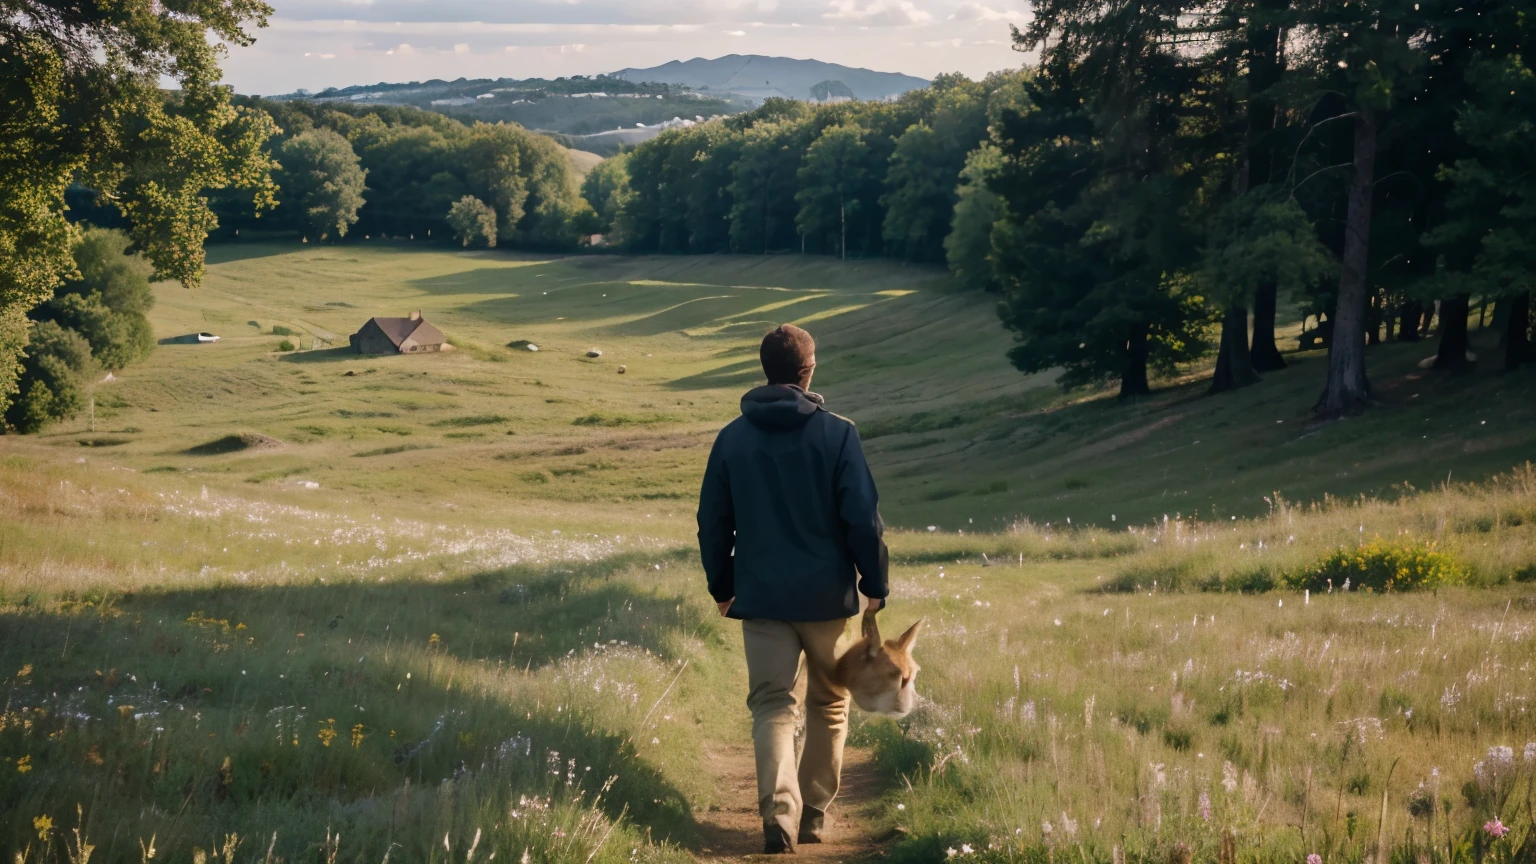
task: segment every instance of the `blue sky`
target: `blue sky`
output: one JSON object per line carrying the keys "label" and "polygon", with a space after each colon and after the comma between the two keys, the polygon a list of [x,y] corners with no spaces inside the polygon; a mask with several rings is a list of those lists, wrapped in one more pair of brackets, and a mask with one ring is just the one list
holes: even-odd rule
{"label": "blue sky", "polygon": [[353,84],[465,77],[553,77],[656,65],[675,59],[753,53],[814,59],[926,77],[956,70],[974,76],[1021,65],[1025,57],[1011,50],[1009,24],[1027,21],[1023,0],[601,0],[271,0],[276,12],[251,48],[232,48],[224,63],[225,79],[243,93],[270,94]]}

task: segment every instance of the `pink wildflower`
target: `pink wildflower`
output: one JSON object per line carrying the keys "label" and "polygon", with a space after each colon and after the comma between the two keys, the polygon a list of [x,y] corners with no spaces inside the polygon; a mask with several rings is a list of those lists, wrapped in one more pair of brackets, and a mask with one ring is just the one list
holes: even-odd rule
{"label": "pink wildflower", "polygon": [[1306,864],[1322,864],[1323,860],[1321,856],[1315,852],[1306,856]]}
{"label": "pink wildflower", "polygon": [[1504,837],[1510,831],[1509,827],[1505,826],[1497,817],[1484,824],[1483,828],[1485,832],[1495,839]]}

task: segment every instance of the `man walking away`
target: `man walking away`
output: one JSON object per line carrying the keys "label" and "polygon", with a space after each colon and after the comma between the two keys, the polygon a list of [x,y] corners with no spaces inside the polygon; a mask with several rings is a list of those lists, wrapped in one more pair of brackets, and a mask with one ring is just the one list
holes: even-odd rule
{"label": "man walking away", "polygon": [[[808,390],[816,364],[814,341],[805,330],[785,324],[764,337],[759,355],[769,384],[746,393],[741,402],[742,415],[718,433],[705,473],[698,516],[700,546],[709,589],[722,615],[743,621],[760,808],[768,854],[793,852],[796,843],[821,843],[827,809],[838,792],[849,705],[849,692],[830,678],[850,618],[860,613],[860,592],[879,610],[887,594],[888,557],[875,489],[854,423],[825,410],[822,397]],[[802,678],[808,712],[803,753],[797,768],[794,741]]]}

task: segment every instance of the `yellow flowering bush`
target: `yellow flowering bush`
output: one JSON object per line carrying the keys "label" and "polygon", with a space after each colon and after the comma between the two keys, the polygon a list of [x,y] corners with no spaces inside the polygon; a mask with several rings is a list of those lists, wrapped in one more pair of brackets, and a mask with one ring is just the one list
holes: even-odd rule
{"label": "yellow flowering bush", "polygon": [[1407,542],[1393,544],[1378,539],[1357,548],[1340,548],[1328,554],[1312,565],[1287,575],[1286,585],[1297,590],[1308,589],[1315,593],[1348,590],[1362,590],[1383,592],[1433,589],[1444,586],[1466,584],[1468,577],[1467,569],[1449,553],[1436,550],[1433,543]]}

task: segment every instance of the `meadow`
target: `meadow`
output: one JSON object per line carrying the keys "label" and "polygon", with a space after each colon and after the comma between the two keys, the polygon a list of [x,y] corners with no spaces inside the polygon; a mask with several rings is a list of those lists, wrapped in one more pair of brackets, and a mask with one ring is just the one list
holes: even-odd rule
{"label": "meadow", "polygon": [[[741,855],[754,838],[719,845],[702,827],[726,801],[715,758],[748,740],[738,629],[714,616],[692,548],[693,493],[711,438],[756,376],[755,339],[774,322],[800,322],[821,342],[817,389],[861,426],[892,530],[893,625],[923,615],[921,709],[902,723],[858,718],[852,741],[878,765],[880,791],[861,805],[860,858],[1012,861],[1531,860],[1536,541],[1531,379],[1482,371],[1454,382],[1420,371],[1414,345],[1371,349],[1381,405],[1364,417],[1318,427],[1307,420],[1323,360],[1307,352],[1257,388],[1205,399],[1196,369],[1141,403],[1060,394],[1051,381],[1010,370],[991,297],[956,291],[941,271],[802,258],[537,258],[362,244],[216,246],[205,288],[157,287],[156,336],[213,331],[216,345],[162,345],[147,362],[96,388],[93,414],[44,435],[0,440],[0,846],[20,861],[677,861]],[[455,350],[428,357],[359,357],[344,346],[366,317],[420,311],[447,332]],[[1380,560],[1426,590],[1360,590]]]}

